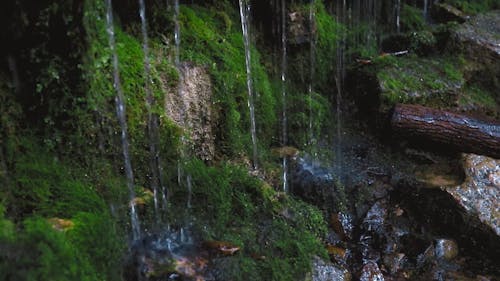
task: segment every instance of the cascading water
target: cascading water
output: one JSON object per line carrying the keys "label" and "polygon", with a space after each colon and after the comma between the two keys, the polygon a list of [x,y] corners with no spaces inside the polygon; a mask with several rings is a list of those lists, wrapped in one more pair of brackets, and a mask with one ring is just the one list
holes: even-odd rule
{"label": "cascading water", "polygon": [[428,0],[424,0],[423,13],[424,20],[426,20],[427,22],[428,8]]}
{"label": "cascading water", "polygon": [[132,229],[132,233],[134,241],[139,239],[141,235],[140,224],[136,209],[133,201],[135,197],[134,184],[134,179],[132,167],[130,159],[129,150],[128,132],[126,118],[126,109],[124,101],[124,96],[121,84],[119,72],[119,63],[116,48],[115,36],[113,22],[113,17],[112,4],[111,0],[106,0],[107,8],[107,12],[106,16],[107,24],[107,30],[110,48],[112,53],[113,75],[113,85],[117,94],[115,99],[116,103],[116,111],[121,130],[121,135],[122,151],[124,159],[124,166],[130,197],[130,212]]}
{"label": "cascading water", "polygon": [[[286,83],[287,61],[287,55],[286,18],[286,5],[285,0],[281,0],[281,25],[282,23],[281,32],[282,58],[281,71],[282,95],[282,146],[286,146],[288,141],[287,122],[287,100]],[[283,191],[286,192],[288,191],[288,159],[286,155],[284,155],[282,160],[283,178]]]}
{"label": "cascading water", "polygon": [[178,68],[180,64],[180,44],[181,40],[180,35],[179,12],[179,0],[175,0],[174,3],[174,29],[175,53],[175,64]]}
{"label": "cascading water", "polygon": [[401,0],[396,0],[396,7],[395,5],[396,13],[395,17],[396,25],[396,30],[398,34],[400,31],[400,20],[401,4]]}
{"label": "cascading water", "polygon": [[308,89],[308,96],[309,100],[308,104],[309,114],[309,122],[308,126],[309,134],[309,139],[308,144],[311,150],[312,155],[313,159],[313,163],[316,163],[317,158],[316,143],[315,134],[313,128],[314,115],[312,105],[314,101],[313,93],[314,89],[315,67],[315,58],[316,42],[316,38],[314,33],[313,28],[315,24],[315,0],[311,0],[309,10],[310,40],[309,61],[310,73]]}
{"label": "cascading water", "polygon": [[139,0],[140,9],[139,13],[141,21],[141,27],[143,43],[144,63],[145,90],[146,94],[146,105],[148,112],[148,130],[150,159],[150,167],[151,171],[150,182],[153,193],[154,206],[157,219],[159,219],[159,209],[158,194],[160,190],[164,194],[160,197],[165,198],[166,189],[162,183],[162,173],[160,153],[158,147],[159,143],[158,120],[158,116],[152,112],[155,105],[155,100],[151,88],[151,79],[150,75],[151,69],[151,65],[149,57],[149,50],[147,28],[146,9],[144,0]]}
{"label": "cascading water", "polygon": [[255,116],[254,99],[252,82],[251,63],[251,55],[250,44],[249,27],[248,18],[250,13],[249,12],[250,8],[246,0],[239,0],[239,6],[241,22],[243,38],[244,40],[245,56],[247,79],[248,101],[248,105],[250,113],[250,126],[252,143],[253,161],[253,168],[256,170],[258,167],[258,161],[257,138]]}
{"label": "cascading water", "polygon": [[[337,172],[337,177],[340,181],[342,178],[342,151],[341,147],[342,143],[342,95],[343,83],[345,75],[345,43],[347,35],[346,36],[345,31],[341,31],[341,33],[337,42],[336,55],[336,74],[335,78],[336,88],[336,123],[335,152],[335,165]],[[342,4],[338,6],[337,13],[337,19],[338,23],[346,23],[348,19],[347,18],[347,4],[345,0],[344,0]]]}
{"label": "cascading water", "polygon": [[[174,62],[177,69],[178,69],[179,75],[178,94],[181,101],[184,102],[184,84],[185,78],[183,73],[181,69],[180,58],[180,53],[181,33],[179,19],[180,8],[179,4],[179,0],[174,0],[174,41],[175,45],[174,52]],[[181,149],[180,158],[177,169],[178,175],[177,179],[178,181],[178,185],[181,186],[183,181],[184,173],[182,168],[183,162],[186,158],[186,139],[184,135],[180,137],[182,146]],[[192,189],[192,179],[190,174],[186,174],[186,184],[188,193],[187,204],[187,208],[190,209],[191,207]],[[185,118],[186,118],[186,105],[182,102],[181,108],[181,121],[185,129],[187,126]]]}

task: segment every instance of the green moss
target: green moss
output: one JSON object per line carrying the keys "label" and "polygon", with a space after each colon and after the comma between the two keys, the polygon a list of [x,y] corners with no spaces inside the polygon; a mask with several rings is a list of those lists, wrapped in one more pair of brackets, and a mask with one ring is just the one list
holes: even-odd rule
{"label": "green moss", "polygon": [[[192,61],[196,63],[208,65],[214,86],[214,111],[219,112],[220,122],[217,133],[218,137],[218,149],[227,156],[234,156],[245,150],[250,155],[251,142],[250,131],[250,119],[247,103],[248,97],[246,80],[245,59],[243,40],[240,29],[228,23],[229,15],[220,11],[217,12],[199,7],[188,7],[182,6],[180,18],[183,36],[181,50],[181,56],[183,60]],[[275,131],[276,121],[276,97],[272,91],[268,76],[260,62],[260,56],[256,49],[252,47],[252,69],[256,114],[256,123],[258,131],[258,138],[260,147],[268,147]]]}
{"label": "green moss", "polygon": [[490,92],[476,85],[468,85],[460,96],[458,102],[459,106],[470,111],[477,111],[482,113],[480,114],[488,115],[494,118],[498,118],[500,113],[497,103],[493,94]]}
{"label": "green moss", "polygon": [[420,58],[413,56],[407,56],[399,58],[380,58],[375,61],[377,65],[375,68],[382,87],[382,96],[384,100],[385,106],[389,107],[398,102],[405,103],[410,103],[431,104],[443,106],[448,106],[454,103],[456,92],[463,86],[465,82],[461,68],[461,62],[454,59],[444,57],[442,58]]}
{"label": "green moss", "polygon": [[15,239],[7,241],[2,237],[0,237],[0,243],[3,249],[0,255],[0,279],[5,280],[100,280],[97,273],[93,270],[89,263],[88,257],[80,254],[65,238],[65,234],[54,230],[44,219],[38,218],[32,218],[24,221],[22,231],[16,233]]}
{"label": "green moss", "polygon": [[345,35],[346,35],[347,30],[334,19],[326,10],[322,1],[315,1],[316,39],[316,51],[315,56],[316,68],[314,72],[315,74],[315,88],[318,92],[326,94],[331,92],[332,82],[331,77],[335,70],[334,70],[336,58],[336,50],[338,43],[338,39]]}
{"label": "green moss", "polygon": [[[191,213],[196,219],[193,224],[201,223],[197,226],[206,240],[228,241],[240,247],[241,251],[237,256],[227,258],[221,266],[224,276],[223,280],[296,280],[310,270],[312,256],[317,255],[327,258],[327,254],[320,241],[325,235],[327,230],[322,213],[316,208],[300,201],[277,193],[269,186],[257,178],[250,176],[244,168],[228,164],[215,167],[207,167],[202,162],[194,160],[189,163],[185,170],[193,177],[193,199]],[[178,214],[184,211],[175,209],[172,213],[178,215],[171,217],[171,222],[182,220]],[[172,200],[181,200],[186,197],[176,192]],[[264,260],[256,258],[264,256]]]}
{"label": "green moss", "polygon": [[422,10],[411,6],[406,4],[403,4],[401,12],[401,24],[404,30],[409,31],[419,31],[424,29],[426,25],[425,20],[422,13]]}

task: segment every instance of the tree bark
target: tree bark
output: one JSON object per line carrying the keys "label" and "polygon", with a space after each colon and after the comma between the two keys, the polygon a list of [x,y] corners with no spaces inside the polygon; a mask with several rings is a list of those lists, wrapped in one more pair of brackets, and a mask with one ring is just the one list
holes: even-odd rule
{"label": "tree bark", "polygon": [[461,151],[490,156],[496,158],[500,158],[500,123],[497,121],[486,121],[450,112],[425,107],[418,105],[413,105],[397,104],[394,109],[391,120],[391,125],[394,131],[409,137],[419,138],[451,146]]}

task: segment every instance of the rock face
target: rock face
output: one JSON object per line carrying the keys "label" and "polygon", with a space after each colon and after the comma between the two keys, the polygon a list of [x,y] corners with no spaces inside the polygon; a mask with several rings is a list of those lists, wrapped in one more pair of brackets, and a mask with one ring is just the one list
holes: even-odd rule
{"label": "rock face", "polygon": [[435,3],[432,7],[432,8],[431,12],[434,19],[438,22],[444,23],[450,21],[455,21],[461,23],[462,23],[467,20],[468,17],[463,12],[456,8],[448,4],[444,3]]}
{"label": "rock face", "polygon": [[480,220],[484,224],[492,228],[495,233],[500,237],[500,160],[493,159],[488,157],[471,154],[466,154],[464,157],[464,167],[466,178],[465,182],[461,185],[457,187],[447,188],[446,191],[453,196],[458,203],[467,211],[469,215]]}
{"label": "rock face", "polygon": [[311,278],[307,280],[316,281],[328,281],[332,280],[341,281],[351,281],[351,274],[345,269],[341,267],[328,262],[328,263],[317,257],[315,257],[313,261],[313,269]]}
{"label": "rock face", "polygon": [[210,77],[205,68],[187,63],[183,63],[180,68],[180,86],[167,96],[165,107],[168,116],[187,131],[192,145],[194,154],[205,161],[209,161],[213,159],[215,151],[214,135],[212,126],[215,122],[212,112],[211,104],[212,92],[212,85]]}
{"label": "rock face", "polygon": [[293,44],[302,44],[310,42],[314,35],[316,31],[316,28],[314,24],[309,21],[309,15],[301,11],[293,11],[288,14],[288,30],[289,42]]}
{"label": "rock face", "polygon": [[[498,89],[500,86],[499,76],[500,78],[500,36],[500,11],[495,11],[484,14],[481,14],[472,18],[455,31],[453,35],[453,43],[458,51],[462,51],[468,58],[476,64],[470,66],[470,71],[473,79],[481,82],[487,86]],[[497,98],[498,101],[498,93]]]}

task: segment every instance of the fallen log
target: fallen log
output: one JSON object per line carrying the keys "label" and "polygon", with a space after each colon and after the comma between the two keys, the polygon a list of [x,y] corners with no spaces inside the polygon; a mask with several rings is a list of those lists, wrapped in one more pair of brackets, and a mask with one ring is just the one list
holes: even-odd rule
{"label": "fallen log", "polygon": [[497,121],[486,121],[450,112],[430,108],[418,105],[413,105],[397,104],[394,109],[391,119],[391,126],[394,131],[409,137],[414,137],[418,139],[423,139],[451,146],[460,151],[490,156],[496,158],[500,158],[500,123]]}

